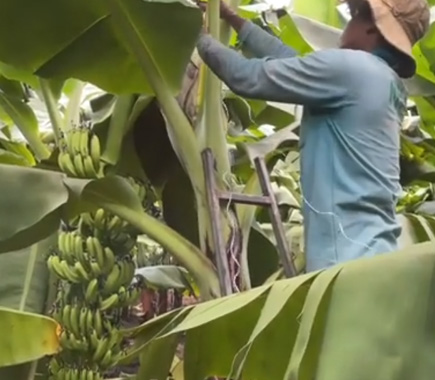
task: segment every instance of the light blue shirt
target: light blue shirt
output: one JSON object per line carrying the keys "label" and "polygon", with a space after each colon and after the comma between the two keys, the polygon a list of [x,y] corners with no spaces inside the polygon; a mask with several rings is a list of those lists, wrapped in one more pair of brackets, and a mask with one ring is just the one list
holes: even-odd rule
{"label": "light blue shirt", "polygon": [[301,57],[292,49],[248,20],[239,33],[240,42],[257,58],[248,59],[204,34],[198,42],[198,50],[205,63],[223,80],[234,93],[249,98],[304,105],[304,113],[301,125],[300,143],[301,157],[301,182],[304,201],[303,209],[307,267],[307,271],[317,270],[350,260],[396,250],[401,228],[396,219],[395,208],[401,190],[399,179],[400,126],[406,109],[407,94],[400,79],[384,60],[373,54],[361,51],[334,49],[320,51]]}

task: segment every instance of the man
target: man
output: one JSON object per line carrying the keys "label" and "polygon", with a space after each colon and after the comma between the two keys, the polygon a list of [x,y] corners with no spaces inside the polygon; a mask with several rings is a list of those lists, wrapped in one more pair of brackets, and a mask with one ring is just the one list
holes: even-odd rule
{"label": "man", "polygon": [[416,65],[411,53],[412,46],[425,34],[429,25],[429,11],[425,0],[348,0],[352,18],[342,36],[340,49],[328,49],[297,58],[294,50],[249,21],[240,18],[224,4],[221,5],[221,15],[238,33],[240,42],[258,58],[248,59],[215,41],[208,35],[202,35],[197,45],[200,56],[215,74],[236,94],[249,98],[305,105],[300,134],[301,164],[301,184],[304,201],[303,209],[305,232],[307,271],[317,270],[350,260],[396,250],[401,229],[396,219],[395,208],[400,191],[399,174],[400,127],[406,110],[407,94],[400,78],[409,78],[415,74]]}

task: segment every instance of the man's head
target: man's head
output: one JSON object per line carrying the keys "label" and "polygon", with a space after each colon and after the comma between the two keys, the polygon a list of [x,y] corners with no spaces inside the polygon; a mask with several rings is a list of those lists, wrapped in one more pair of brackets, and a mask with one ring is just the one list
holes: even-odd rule
{"label": "man's head", "polygon": [[347,0],[352,18],[342,36],[341,47],[347,49],[362,50],[370,52],[380,48],[388,48],[397,52],[398,61],[398,74],[406,79],[414,75],[416,67],[412,54],[412,46],[423,37],[429,27],[430,13],[426,0]]}

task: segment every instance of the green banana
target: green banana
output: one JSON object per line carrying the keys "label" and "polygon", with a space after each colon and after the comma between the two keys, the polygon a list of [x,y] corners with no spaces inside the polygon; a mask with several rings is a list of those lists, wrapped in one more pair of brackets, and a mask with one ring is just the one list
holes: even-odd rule
{"label": "green banana", "polygon": [[100,339],[97,347],[92,357],[92,361],[95,363],[98,363],[104,356],[107,350],[108,345],[109,341],[108,338],[104,338]]}
{"label": "green banana", "polygon": [[111,363],[112,357],[112,353],[111,349],[108,349],[102,358],[100,362],[101,367],[106,368]]}
{"label": "green banana", "polygon": [[87,177],[92,178],[98,178],[98,174],[94,167],[93,162],[91,156],[86,156],[83,158],[83,162],[85,171]]}
{"label": "green banana", "polygon": [[115,231],[119,229],[120,228],[122,224],[122,220],[116,215],[112,217],[109,222],[107,228],[109,232],[111,231]]}
{"label": "green banana", "polygon": [[87,286],[85,294],[85,298],[86,302],[90,304],[96,301],[96,300],[98,296],[98,280],[95,278],[91,280]]}
{"label": "green banana", "polygon": [[127,292],[124,286],[121,286],[118,291],[119,301],[120,304],[123,306],[127,298]]}
{"label": "green banana", "polygon": [[121,336],[118,329],[116,327],[112,327],[109,334],[109,342],[108,347],[109,349],[113,349],[120,341],[120,338]]}
{"label": "green banana", "polygon": [[80,131],[77,129],[73,129],[72,132],[71,142],[72,148],[71,154],[74,155],[80,154]]}
{"label": "green banana", "polygon": [[88,308],[84,307],[80,309],[79,322],[81,335],[86,335],[87,331],[87,309]]}
{"label": "green banana", "polygon": [[91,370],[87,370],[86,379],[84,380],[96,380],[98,379],[94,377],[94,372]]}
{"label": "green banana", "polygon": [[66,368],[61,368],[57,374],[56,379],[57,380],[65,380],[65,376]]}
{"label": "green banana", "polygon": [[63,272],[61,267],[60,266],[60,258],[57,256],[50,256],[47,261],[47,265],[50,271],[60,278],[62,279],[66,278],[66,277]]}
{"label": "green banana", "polygon": [[94,223],[96,228],[101,230],[105,230],[106,225],[105,218],[105,213],[104,209],[98,209],[95,214],[94,219]]}
{"label": "green banana", "polygon": [[84,178],[86,178],[87,177],[85,171],[83,161],[83,159],[79,152],[74,157],[73,164],[74,162],[74,166],[77,172],[79,177]]}
{"label": "green banana", "polygon": [[74,269],[79,276],[80,276],[83,281],[89,281],[91,278],[88,273],[83,266],[81,262],[77,261],[74,265]]}
{"label": "green banana", "polygon": [[87,310],[86,321],[86,325],[87,329],[86,334],[87,335],[91,333],[93,329],[94,319],[94,314],[92,310],[88,308]]}
{"label": "green banana", "polygon": [[89,154],[89,131],[85,128],[80,131],[80,154],[84,157],[88,156]]}
{"label": "green banana", "polygon": [[95,277],[99,277],[102,273],[102,269],[95,260],[90,263],[90,267],[92,272]]}
{"label": "green banana", "polygon": [[73,283],[81,283],[81,280],[80,275],[77,274],[68,264],[66,260],[61,260],[59,265],[66,277],[68,281],[72,282]]}
{"label": "green banana", "polygon": [[80,336],[79,317],[79,309],[78,305],[75,305],[71,307],[70,318],[70,322],[71,330],[74,334],[76,336]]}
{"label": "green banana", "polygon": [[63,307],[62,312],[62,318],[61,316],[62,323],[67,329],[72,330],[71,325],[71,318],[72,306],[68,304],[67,304]]}
{"label": "green banana", "polygon": [[64,152],[60,152],[58,158],[58,164],[61,170],[66,174],[71,177],[77,177],[77,172],[75,168],[72,160],[69,154]]}
{"label": "green banana", "polygon": [[69,343],[67,332],[64,330],[63,330],[60,335],[59,338],[59,342],[61,347],[64,348],[71,348],[70,345],[70,341]]}
{"label": "green banana", "polygon": [[67,253],[69,255],[74,251],[73,236],[74,235],[70,232],[68,232],[66,233],[65,242],[65,253]]}
{"label": "green banana", "polygon": [[119,302],[119,298],[118,294],[112,294],[112,295],[106,298],[102,301],[101,300],[100,309],[102,311],[104,311],[117,306]]}
{"label": "green banana", "polygon": [[94,327],[97,334],[97,335],[101,337],[103,334],[103,325],[101,312],[98,308],[94,313]]}
{"label": "green banana", "polygon": [[96,254],[94,250],[93,239],[92,235],[86,238],[86,248],[90,258],[96,259]]}
{"label": "green banana", "polygon": [[103,294],[107,294],[111,293],[117,289],[119,287],[118,284],[120,280],[121,276],[121,267],[119,263],[115,263],[112,270],[107,277],[103,287]]}
{"label": "green banana", "polygon": [[79,380],[79,373],[77,368],[75,368],[71,370],[72,376],[71,374],[71,379],[74,380]]}
{"label": "green banana", "polygon": [[91,138],[90,145],[90,155],[92,159],[93,163],[93,165],[98,173],[100,162],[101,151],[99,137],[94,134],[93,133]]}
{"label": "green banana", "polygon": [[100,339],[95,329],[94,329],[89,336],[89,340],[91,348],[95,351],[99,345]]}
{"label": "green banana", "polygon": [[85,369],[82,369],[80,373],[80,375],[79,379],[82,380],[88,380],[88,378],[87,374],[89,370]]}
{"label": "green banana", "polygon": [[96,256],[96,260],[100,268],[104,268],[105,265],[104,260],[104,251],[102,246],[98,239],[94,237],[92,237],[92,242]]}
{"label": "green banana", "polygon": [[81,263],[86,262],[86,260],[83,248],[83,239],[81,235],[79,234],[78,234],[74,236],[74,252],[76,256],[76,257]]}
{"label": "green banana", "polygon": [[58,237],[58,247],[61,253],[64,254],[66,250],[66,245],[67,233],[63,231],[60,231]]}
{"label": "green banana", "polygon": [[106,273],[110,273],[113,269],[116,261],[116,258],[114,253],[110,247],[106,246],[105,248],[104,246],[104,263],[105,271]]}
{"label": "green banana", "polygon": [[59,363],[55,357],[51,359],[49,365],[50,372],[55,375],[59,372],[60,368],[61,368]]}

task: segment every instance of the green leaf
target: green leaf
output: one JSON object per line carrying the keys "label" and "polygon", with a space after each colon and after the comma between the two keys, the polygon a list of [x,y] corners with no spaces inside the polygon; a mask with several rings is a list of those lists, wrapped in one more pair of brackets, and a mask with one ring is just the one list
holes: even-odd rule
{"label": "green leaf", "polygon": [[[424,243],[400,251],[352,261],[323,271],[277,282],[242,293],[196,305],[188,311],[187,316],[180,322],[173,320],[168,332],[155,338],[159,339],[186,332],[186,343],[184,357],[185,379],[200,380],[208,376],[227,377],[233,368],[243,368],[242,378],[263,380],[278,379],[292,379],[347,380],[351,378],[358,380],[372,379],[393,380],[400,378],[430,379],[435,368],[433,357],[435,353],[435,310],[433,306],[435,247],[434,243]],[[137,331],[145,332],[154,325],[152,321],[141,326]],[[247,349],[252,343],[244,367],[242,363]],[[290,378],[284,375],[288,366]]]}
{"label": "green leaf", "polygon": [[[113,15],[107,8],[108,2],[104,0],[87,1],[49,0],[37,4],[28,0],[5,0],[0,3],[0,25],[2,25],[0,43],[0,60],[8,64],[43,77],[54,77],[63,79],[74,78],[90,82],[109,92],[116,93],[151,93],[152,90],[143,75],[128,47],[124,44],[117,24],[113,22]],[[128,11],[136,27],[136,31],[146,43],[160,72],[172,91],[176,92],[179,88],[184,71],[191,54],[201,27],[201,11],[186,2],[174,0],[154,1],[132,0],[123,0],[123,5]]]}
{"label": "green leaf", "polygon": [[[51,300],[50,294],[53,286],[49,281],[51,277],[47,267],[46,260],[47,254],[52,246],[57,243],[57,233],[48,238],[26,248],[0,255],[0,276],[2,280],[0,284],[0,306],[39,314],[43,314]],[[22,364],[0,368],[0,378],[13,378],[19,380],[27,380],[34,364],[30,363]]]}
{"label": "green leaf", "polygon": [[130,115],[135,101],[135,97],[131,95],[124,95],[117,98],[112,114],[105,144],[105,148],[101,157],[102,161],[114,166],[118,161],[122,148],[123,140]]}
{"label": "green leaf", "polygon": [[434,288],[433,280],[435,259],[433,243],[425,243],[410,247],[406,250],[382,255],[372,259],[363,259],[344,265],[335,283],[329,307],[330,311],[327,320],[316,379],[323,380],[331,379],[342,380],[351,378],[356,380],[369,379],[380,379],[391,380],[403,377],[417,379],[430,379],[435,367],[432,357],[435,352],[435,337],[431,332],[435,327],[435,311],[432,300]]}
{"label": "green leaf", "polygon": [[0,367],[14,365],[38,359],[46,355],[51,355],[56,353],[59,348],[59,343],[56,330],[58,325],[53,319],[47,317],[25,312],[21,312],[6,308],[0,307],[0,327],[4,333],[0,335]]}
{"label": "green leaf", "polygon": [[316,365],[321,351],[322,335],[325,325],[333,285],[342,268],[336,265],[335,267],[318,275],[312,284],[305,300],[305,304],[302,311],[303,317],[289,361],[289,365],[283,379],[291,378],[295,378],[303,380],[309,380],[316,376]]}
{"label": "green leaf", "polygon": [[[234,360],[238,363],[234,373],[229,377],[241,376],[242,370],[247,378],[253,378],[258,375],[253,367],[253,363],[257,368],[258,362],[265,359],[261,352],[265,344],[269,344],[281,348],[278,354],[268,358],[268,361],[273,360],[274,364],[269,362],[268,367],[274,372],[269,372],[270,378],[279,378],[279,375],[284,369],[282,365],[290,355],[292,347],[295,341],[298,330],[298,326],[287,322],[290,320],[296,320],[301,313],[303,303],[299,301],[304,299],[309,289],[309,284],[316,279],[318,272],[298,277],[292,283],[282,282],[277,282],[273,284],[269,292],[262,312],[250,336],[248,341],[238,354],[238,357]],[[272,323],[276,324],[281,323],[280,334],[272,333],[269,327]],[[279,340],[285,340],[285,344],[280,344]],[[282,314],[286,314],[284,319]],[[288,308],[289,305],[293,307]]]}
{"label": "green leaf", "polygon": [[[27,168],[8,165],[0,165],[0,172],[3,179],[0,183],[0,192],[2,196],[0,200],[0,206],[1,214],[8,217],[0,218],[0,242],[11,238],[19,233],[23,233],[30,228],[58,209],[68,201],[68,193],[63,183],[62,179],[64,175],[60,173],[47,171],[33,168]],[[27,241],[22,243],[24,247],[34,242]]]}
{"label": "green leaf", "polygon": [[41,160],[49,157],[50,153],[39,137],[39,129],[36,117],[31,107],[19,99],[0,91],[0,106],[8,115],[19,129],[28,142],[31,147],[34,151],[36,156]]}
{"label": "green leaf", "polygon": [[6,150],[2,149],[0,149],[0,164],[4,164],[22,166],[30,166],[29,162],[22,156]]}
{"label": "green leaf", "polygon": [[0,284],[0,306],[40,314],[44,312],[48,289],[48,282],[49,274],[46,263],[46,258],[49,251],[57,242],[57,234],[55,234],[35,244],[16,251],[10,252],[0,255],[0,276],[2,280]]}
{"label": "green leaf", "polygon": [[13,141],[8,141],[4,139],[0,139],[0,143],[3,147],[6,150],[10,152],[18,155],[21,156],[28,162],[29,166],[34,166],[36,163],[35,159],[33,155],[29,150],[24,143],[17,142]]}
{"label": "green leaf", "polygon": [[152,266],[144,267],[136,269],[136,275],[140,276],[144,279],[146,284],[155,288],[162,289],[160,288],[169,289],[185,289],[190,288],[190,284],[188,279],[189,275],[187,271],[183,268],[178,266],[170,265],[160,265],[158,266]]}
{"label": "green leaf", "polygon": [[10,80],[14,80],[26,83],[26,84],[30,85],[34,88],[38,88],[38,78],[28,71],[19,69],[13,66],[0,62],[0,73]]}
{"label": "green leaf", "polygon": [[144,380],[150,379],[155,380],[166,380],[173,360],[173,353],[177,346],[178,337],[176,334],[168,337],[151,342],[151,343],[143,348],[140,355],[140,365],[137,377]]}
{"label": "green leaf", "polygon": [[336,8],[337,4],[337,0],[326,0],[322,1],[314,0],[295,0],[293,3],[293,8],[294,12],[300,15],[308,18],[313,19],[325,24],[339,28],[343,25],[338,12]]}

